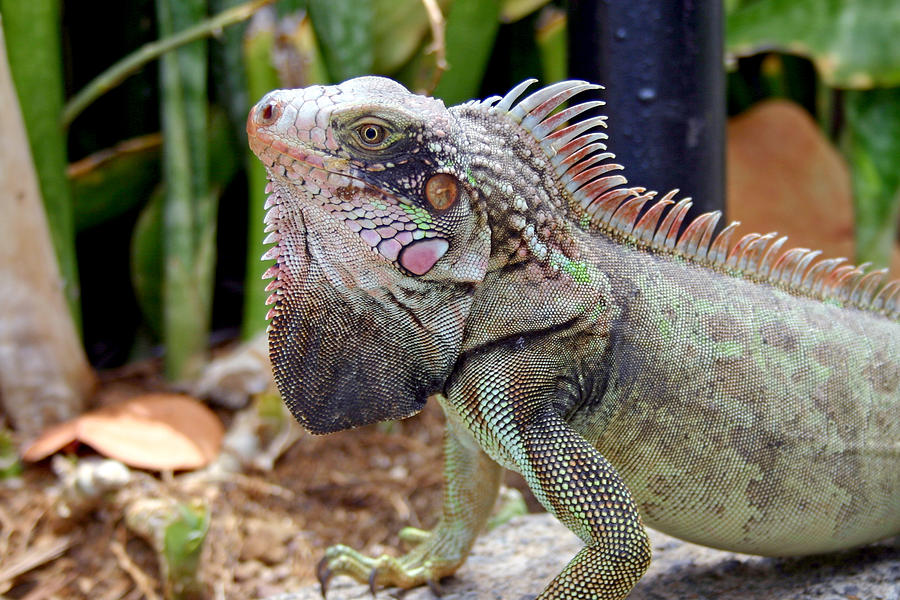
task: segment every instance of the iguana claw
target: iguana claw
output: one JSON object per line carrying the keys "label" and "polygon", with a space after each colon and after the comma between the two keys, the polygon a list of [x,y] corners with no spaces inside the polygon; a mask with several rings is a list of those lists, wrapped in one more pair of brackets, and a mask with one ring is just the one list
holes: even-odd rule
{"label": "iguana claw", "polygon": [[368,583],[370,592],[373,598],[375,598],[377,591],[377,585],[376,581],[378,572],[377,568],[373,568],[369,576]]}
{"label": "iguana claw", "polygon": [[316,569],[316,574],[320,587],[321,595],[324,600],[326,597],[328,585],[334,573],[328,566],[328,557],[324,556],[318,563]]}
{"label": "iguana claw", "polygon": [[443,590],[442,590],[438,581],[431,579],[427,579],[426,583],[433,595],[438,598],[441,598],[443,594]]}

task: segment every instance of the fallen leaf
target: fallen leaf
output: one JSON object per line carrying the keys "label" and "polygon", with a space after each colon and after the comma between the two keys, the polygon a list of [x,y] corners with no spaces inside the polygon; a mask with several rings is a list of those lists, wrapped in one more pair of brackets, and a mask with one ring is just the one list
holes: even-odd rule
{"label": "fallen leaf", "polygon": [[221,445],[224,429],[220,421],[210,409],[200,402],[188,396],[172,394],[149,394],[83,414],[78,418],[46,430],[23,454],[23,459],[30,461],[40,460],[76,441],[89,445],[103,455],[120,461],[130,466],[152,470],[183,470],[203,467],[217,455]]}
{"label": "fallen leaf", "polygon": [[815,122],[801,106],[785,100],[767,100],[729,121],[727,153],[727,218],[742,222],[741,231],[764,233],[772,231],[789,236],[787,247],[803,247],[822,250],[825,257],[843,256],[852,259],[854,255],[852,194],[849,170],[843,157],[821,132]]}

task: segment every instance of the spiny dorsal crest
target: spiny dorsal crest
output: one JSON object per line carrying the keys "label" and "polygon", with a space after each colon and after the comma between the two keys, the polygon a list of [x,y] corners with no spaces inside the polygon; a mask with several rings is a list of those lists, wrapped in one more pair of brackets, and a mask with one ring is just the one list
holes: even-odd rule
{"label": "spiny dorsal crest", "polygon": [[723,272],[778,286],[792,293],[832,301],[883,314],[893,319],[900,319],[900,279],[882,284],[888,269],[865,271],[872,263],[855,266],[846,263],[846,258],[816,260],[822,251],[800,248],[782,249],[788,237],[776,237],[776,233],[749,233],[733,241],[739,222],[733,222],[712,237],[722,212],[702,213],[688,223],[683,232],[679,232],[691,203],[690,198],[674,201],[677,189],[656,200],[656,193],[639,187],[628,187],[624,175],[609,173],[623,170],[622,166],[609,161],[614,158],[602,141],[608,137],[595,129],[605,126],[605,115],[574,119],[582,113],[603,105],[602,101],[581,102],[557,111],[562,105],[581,92],[603,88],[584,81],[564,81],[545,87],[519,100],[525,90],[538,80],[530,79],[519,84],[502,97],[496,96],[467,104],[513,120],[532,135],[551,161],[562,187],[568,192],[570,205],[582,222],[615,238],[654,252],[678,256]]}

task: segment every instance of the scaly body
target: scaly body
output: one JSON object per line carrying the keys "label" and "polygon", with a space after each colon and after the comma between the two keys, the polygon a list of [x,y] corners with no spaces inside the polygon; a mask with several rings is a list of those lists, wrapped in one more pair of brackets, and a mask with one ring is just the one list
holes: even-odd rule
{"label": "scaly body", "polygon": [[651,558],[642,521],[674,536],[720,548],[769,555],[804,554],[840,549],[900,533],[900,283],[881,284],[883,274],[816,259],[818,253],[802,249],[782,251],[783,237],[750,235],[733,242],[733,225],[712,239],[717,214],[702,215],[678,234],[688,204],[629,188],[602,143],[599,118],[577,120],[591,102],[552,112],[576,94],[597,87],[580,81],[559,83],[516,102],[525,86],[499,97],[447,109],[437,100],[416,96],[389,80],[362,77],[337,86],[272,92],[252,110],[247,124],[252,147],[270,170],[270,207],[267,220],[273,246],[271,356],[282,395],[300,421],[313,432],[321,433],[415,413],[429,394],[438,394],[447,417],[444,514],[434,531],[411,534],[419,546],[403,558],[367,558],[344,546],[329,548],[319,573],[323,581],[340,572],[374,584],[410,587],[451,574],[463,561],[494,503],[501,465],[521,472],[539,500],[588,544],[540,596],[544,599],[624,598]]}

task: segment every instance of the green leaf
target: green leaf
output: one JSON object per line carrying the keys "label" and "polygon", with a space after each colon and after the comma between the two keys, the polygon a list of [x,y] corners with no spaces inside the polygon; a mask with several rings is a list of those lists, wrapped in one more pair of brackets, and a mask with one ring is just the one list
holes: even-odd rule
{"label": "green leaf", "polygon": [[[209,189],[209,159],[207,151],[207,45],[205,41],[195,41],[163,56],[160,65],[160,79],[164,143],[163,166],[166,197],[163,210],[164,260],[163,311],[166,375],[173,380],[186,379],[197,375],[205,360],[208,330],[211,317],[214,267],[217,197]],[[166,36],[191,26],[203,19],[206,8],[204,0],[156,0],[157,16],[161,35]]]}
{"label": "green leaf", "polygon": [[[163,210],[165,198],[165,185],[157,185],[141,211],[133,230],[131,244],[131,278],[135,296],[144,318],[158,340],[164,336],[163,308],[164,250],[163,235]],[[211,172],[212,194],[218,194],[237,172],[239,165],[239,150],[235,147],[227,117],[223,110],[214,110],[211,114],[208,146],[211,163],[217,167]],[[139,200],[143,201],[146,196],[141,196]]]}
{"label": "green leaf", "polygon": [[[374,58],[372,68],[373,72],[391,74],[410,60],[423,43],[431,44],[430,28],[426,11],[422,0],[373,0],[373,30]],[[444,13],[451,4],[450,0],[440,0],[438,4]]]}
{"label": "green leaf", "polygon": [[199,569],[202,549],[209,527],[209,508],[200,500],[185,504],[178,504],[177,514],[165,528],[163,554],[167,567],[167,579],[166,583],[167,597],[176,600],[198,599],[203,597]]}
{"label": "green leaf", "polygon": [[765,50],[776,49],[785,52],[809,57],[816,65],[818,72],[827,84],[834,87],[865,89],[900,85],[900,11],[895,0],[758,0],[740,3],[727,17],[726,35],[728,51],[739,56],[746,56]]}
{"label": "green leaf", "polygon": [[866,91],[849,91],[844,94],[845,126],[842,142],[843,149],[851,166],[854,197],[856,228],[857,258],[860,262],[870,261],[879,266],[889,266],[900,214],[900,88]]}
{"label": "green leaf", "polygon": [[0,429],[0,481],[16,478],[21,475],[23,468],[17,449],[10,432],[5,429]]}
{"label": "green leaf", "polygon": [[444,73],[434,92],[434,96],[442,98],[449,105],[460,103],[477,95],[495,39],[499,25],[500,4],[499,0],[455,0],[447,17],[446,38],[448,70]]}
{"label": "green leaf", "polygon": [[163,245],[162,220],[162,212],[165,192],[163,186],[159,186],[141,211],[132,233],[131,246],[131,260],[130,267],[132,284],[137,301],[145,320],[157,338],[161,340],[163,333],[162,302],[163,267],[162,252]]}
{"label": "green leaf", "polygon": [[536,42],[540,58],[542,74],[541,81],[548,82],[563,81],[567,75],[568,40],[566,12],[549,6],[539,18],[536,34]]}
{"label": "green leaf", "polygon": [[374,59],[373,44],[373,8],[371,2],[355,0],[309,0],[308,10],[321,46],[329,73],[337,81],[371,73]]}
{"label": "green leaf", "polygon": [[126,213],[146,200],[160,179],[161,138],[157,133],[124,142],[115,147],[98,152],[70,166],[69,173],[73,196],[75,229],[79,232]]}
{"label": "green leaf", "polygon": [[509,23],[517,21],[521,19],[547,4],[550,0],[503,0],[501,9],[500,18],[502,22]]}

